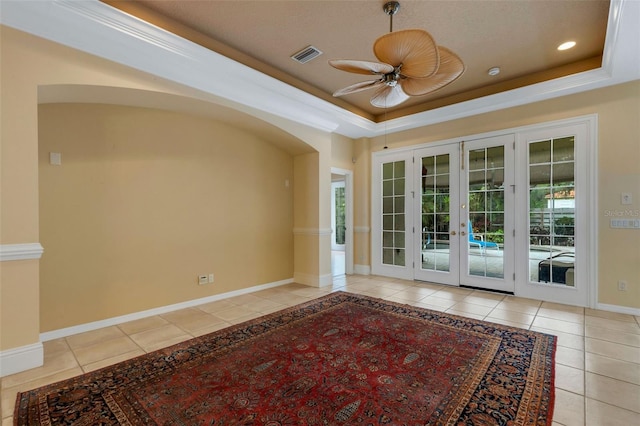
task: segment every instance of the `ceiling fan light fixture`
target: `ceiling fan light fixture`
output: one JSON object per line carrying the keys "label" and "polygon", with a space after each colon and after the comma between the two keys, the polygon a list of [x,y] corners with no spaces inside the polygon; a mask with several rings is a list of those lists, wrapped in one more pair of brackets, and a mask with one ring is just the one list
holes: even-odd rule
{"label": "ceiling fan light fixture", "polygon": [[389,1],[383,6],[383,10],[390,18],[390,32],[376,39],[373,46],[374,54],[379,62],[364,61],[344,59],[330,60],[328,64],[340,70],[360,74],[376,75],[378,79],[373,81],[357,83],[334,92],[334,96],[340,96],[372,88],[378,88],[370,100],[372,105],[383,108],[395,106],[414,96],[426,95],[440,89],[458,79],[463,73],[465,69],[464,63],[455,53],[444,47],[437,45],[431,34],[421,29],[410,29],[393,32],[393,17],[401,7],[398,1]]}

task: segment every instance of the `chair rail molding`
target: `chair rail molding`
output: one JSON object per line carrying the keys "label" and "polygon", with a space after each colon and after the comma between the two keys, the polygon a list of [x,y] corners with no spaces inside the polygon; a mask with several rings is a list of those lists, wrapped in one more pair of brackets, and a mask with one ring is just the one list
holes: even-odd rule
{"label": "chair rail molding", "polygon": [[294,235],[331,235],[333,231],[332,230],[331,228],[294,228],[293,231]]}
{"label": "chair rail molding", "polygon": [[40,259],[43,253],[44,249],[39,243],[25,243],[21,244],[4,244],[0,245],[0,261],[8,261],[25,260]]}

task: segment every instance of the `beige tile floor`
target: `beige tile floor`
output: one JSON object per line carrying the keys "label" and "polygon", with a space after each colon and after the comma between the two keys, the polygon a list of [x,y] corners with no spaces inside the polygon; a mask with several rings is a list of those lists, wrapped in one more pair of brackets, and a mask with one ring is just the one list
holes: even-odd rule
{"label": "beige tile floor", "polygon": [[44,343],[45,361],[42,367],[2,378],[2,426],[11,425],[16,393],[81,374],[272,312],[339,290],[348,291],[436,310],[552,334],[558,336],[554,425],[598,425],[607,426],[640,424],[640,318],[632,316],[538,301],[480,291],[378,277],[353,275],[346,277],[334,277],[333,287],[319,289],[297,284],[292,284],[236,297],[55,340]]}

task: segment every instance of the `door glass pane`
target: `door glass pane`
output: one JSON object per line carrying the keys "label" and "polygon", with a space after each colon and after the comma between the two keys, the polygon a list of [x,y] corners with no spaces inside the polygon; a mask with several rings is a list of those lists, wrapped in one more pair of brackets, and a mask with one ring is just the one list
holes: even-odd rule
{"label": "door glass pane", "polygon": [[335,190],[335,233],[335,243],[341,245],[345,244],[346,219],[345,212],[345,187],[336,187]]}
{"label": "door glass pane", "polygon": [[425,270],[444,271],[450,271],[450,256],[449,239],[450,219],[449,210],[450,206],[449,199],[449,180],[450,164],[449,154],[431,156],[422,158],[421,189],[422,211],[421,268]]}
{"label": "door glass pane", "polygon": [[546,285],[574,286],[575,246],[574,224],[576,195],[574,181],[575,168],[574,137],[565,137],[556,139],[534,142],[529,145],[529,275],[531,281]]}
{"label": "door glass pane", "polygon": [[503,257],[504,231],[504,145],[490,148],[483,148],[469,151],[468,194],[469,222],[466,231],[468,247],[468,274],[474,276],[504,278],[504,261]]}
{"label": "door glass pane", "polygon": [[382,164],[382,263],[388,265],[405,266],[405,177],[405,161],[399,161]]}

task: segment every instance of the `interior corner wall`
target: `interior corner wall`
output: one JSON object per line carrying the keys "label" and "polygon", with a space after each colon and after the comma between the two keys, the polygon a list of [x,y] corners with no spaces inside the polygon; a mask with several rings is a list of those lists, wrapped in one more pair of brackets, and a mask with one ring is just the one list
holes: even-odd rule
{"label": "interior corner wall", "polygon": [[294,156],[294,226],[293,230],[294,238],[294,281],[317,287],[317,278],[320,274],[319,263],[315,261],[319,258],[320,223],[319,212],[319,181],[318,177],[319,169],[319,152]]}
{"label": "interior corner wall", "polygon": [[354,270],[359,273],[366,274],[370,273],[370,227],[371,165],[370,139],[366,138],[361,138],[354,141],[354,147],[353,158],[355,162],[354,181]]}

